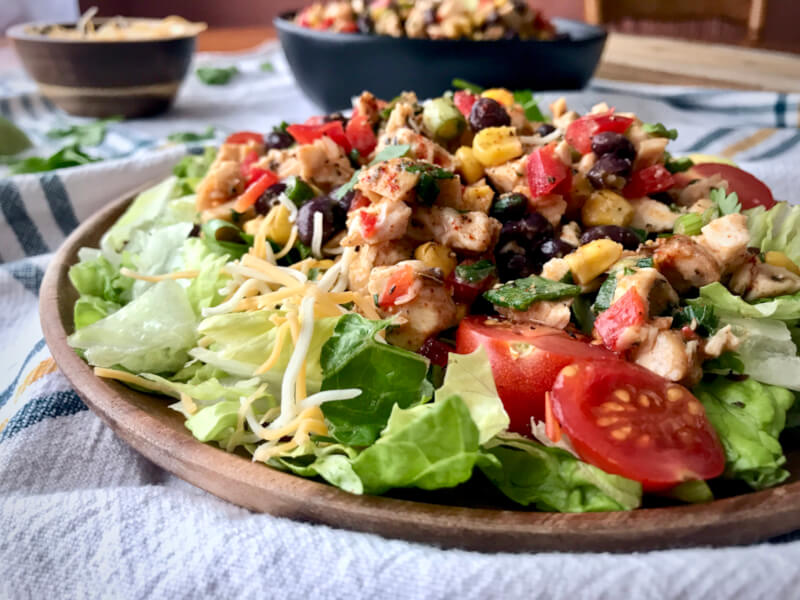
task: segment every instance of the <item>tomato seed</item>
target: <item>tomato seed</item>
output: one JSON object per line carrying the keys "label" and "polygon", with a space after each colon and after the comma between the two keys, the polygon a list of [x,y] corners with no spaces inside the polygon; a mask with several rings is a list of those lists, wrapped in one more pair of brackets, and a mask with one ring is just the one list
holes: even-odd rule
{"label": "tomato seed", "polygon": [[650,399],[647,395],[643,394],[641,394],[638,399],[638,401],[639,405],[646,408],[650,406]]}
{"label": "tomato seed", "polygon": [[611,432],[611,436],[615,439],[621,441],[626,439],[630,434],[632,430],[632,426],[626,426],[616,429]]}
{"label": "tomato seed", "polygon": [[640,448],[644,448],[650,445],[651,443],[651,437],[646,434],[642,434],[636,441],[636,445]]}
{"label": "tomato seed", "polygon": [[600,408],[607,412],[622,412],[626,409],[621,405],[615,402],[606,402],[602,404],[601,403]]}
{"label": "tomato seed", "polygon": [[672,402],[676,402],[682,399],[684,395],[682,388],[676,386],[670,387],[667,391],[667,397],[668,401]]}
{"label": "tomato seed", "polygon": [[607,427],[611,425],[620,421],[620,417],[612,416],[610,417],[602,417],[597,420],[598,426],[603,427]]}
{"label": "tomato seed", "polygon": [[622,402],[630,402],[630,394],[627,390],[623,389],[618,389],[613,394],[616,398]]}
{"label": "tomato seed", "polygon": [[576,375],[577,373],[577,369],[574,365],[570,365],[568,366],[563,368],[561,372],[561,374],[565,377],[572,377]]}
{"label": "tomato seed", "polygon": [[703,413],[703,409],[699,402],[694,401],[690,401],[687,406],[688,410],[691,415],[698,416]]}

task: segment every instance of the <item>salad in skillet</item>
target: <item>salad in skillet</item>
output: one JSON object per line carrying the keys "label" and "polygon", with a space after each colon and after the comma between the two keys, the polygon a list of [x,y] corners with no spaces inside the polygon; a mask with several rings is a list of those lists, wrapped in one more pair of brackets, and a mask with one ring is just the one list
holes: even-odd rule
{"label": "salad in skillet", "polygon": [[380,494],[396,488],[443,489],[470,482],[539,510],[573,512],[635,509],[646,494],[693,502],[711,500],[715,487],[732,480],[756,490],[779,484],[789,476],[779,436],[797,420],[792,411],[800,380],[797,325],[800,320],[800,209],[775,200],[763,182],[730,164],[692,163],[665,150],[678,132],[602,103],[581,116],[557,100],[545,119],[529,91],[470,88],[422,102],[411,92],[385,102],[365,91],[354,103],[352,116],[328,115],[258,133],[234,133],[219,149],[184,158],[170,178],[140,195],[103,237],[99,249],[83,249],[69,276],[79,293],[70,343],[99,375],[177,399],[173,406],[195,438],[303,477],[319,478],[354,494]]}

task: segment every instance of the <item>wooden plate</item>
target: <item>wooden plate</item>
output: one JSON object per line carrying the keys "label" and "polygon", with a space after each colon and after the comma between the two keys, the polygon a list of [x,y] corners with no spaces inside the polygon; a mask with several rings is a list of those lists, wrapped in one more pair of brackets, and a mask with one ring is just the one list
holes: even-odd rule
{"label": "wooden plate", "polygon": [[[437,545],[483,551],[630,551],[698,545],[721,545],[751,543],[800,528],[800,483],[793,482],[765,491],[734,496],[703,505],[641,509],[630,512],[582,514],[539,513],[522,509],[491,508],[462,505],[476,496],[460,488],[440,494],[424,495],[401,491],[402,497],[353,496],[329,485],[287,474],[195,440],[183,425],[182,416],[168,408],[165,398],[138,393],[120,384],[95,377],[90,367],[66,344],[66,336],[73,330],[72,309],[76,294],[67,277],[68,267],[77,261],[77,250],[83,246],[96,247],[102,234],[129,204],[129,198],[114,202],[74,231],[57,253],[43,279],[40,303],[42,329],[54,359],[86,404],[124,440],[156,464],[210,493],[253,511]],[[800,472],[800,451],[788,453],[794,482]]]}

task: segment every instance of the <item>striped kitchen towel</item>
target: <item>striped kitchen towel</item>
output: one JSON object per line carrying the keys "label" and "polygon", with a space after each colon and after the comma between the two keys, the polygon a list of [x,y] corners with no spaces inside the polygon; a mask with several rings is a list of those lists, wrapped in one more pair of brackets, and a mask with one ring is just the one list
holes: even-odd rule
{"label": "striped kitchen towel", "polygon": [[[275,46],[239,57],[202,56],[199,60],[215,64],[238,63],[241,73],[228,87],[208,89],[191,78],[172,113],[156,119],[113,124],[104,146],[95,149],[107,161],[57,172],[0,179],[0,331],[3,340],[0,372],[0,598],[170,598],[282,596],[328,598],[571,598],[796,598],[800,542],[790,535],[770,543],[740,548],[678,550],[627,555],[585,554],[492,555],[441,549],[254,514],[225,503],[159,469],[125,445],[89,411],[56,368],[44,342],[38,319],[38,289],[52,252],[75,227],[110,200],[166,174],[187,149],[163,144],[165,134],[180,130],[202,131],[210,124],[225,132],[237,129],[265,130],[281,120],[302,120],[314,111],[296,88]],[[769,182],[778,198],[800,201],[793,175],[800,158],[800,96],[627,85],[596,80],[586,91],[566,94],[570,105],[581,112],[600,100],[681,131],[673,151],[724,154]],[[48,129],[77,121],[59,112],[37,95],[31,82],[18,75],[0,78],[0,112],[25,128],[37,144],[49,147]],[[276,66],[271,73],[257,67],[268,60]],[[545,103],[556,95],[541,94]]]}

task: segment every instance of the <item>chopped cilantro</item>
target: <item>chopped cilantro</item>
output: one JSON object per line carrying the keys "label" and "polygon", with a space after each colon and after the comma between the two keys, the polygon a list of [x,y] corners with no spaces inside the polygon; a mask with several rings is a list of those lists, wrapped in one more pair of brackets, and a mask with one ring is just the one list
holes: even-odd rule
{"label": "chopped cilantro", "polygon": [[643,123],[642,128],[644,132],[655,137],[663,137],[674,141],[678,136],[678,131],[675,129],[668,129],[660,122],[658,123]]}
{"label": "chopped cilantro", "polygon": [[487,260],[483,259],[471,264],[466,264],[458,265],[455,270],[456,277],[460,280],[472,283],[481,282],[494,275],[496,269],[494,264]]}
{"label": "chopped cilantro", "polygon": [[547,279],[537,276],[532,276],[512,281],[484,293],[484,297],[495,305],[522,311],[527,310],[533,303],[544,300],[555,300],[567,297],[573,297],[579,295],[581,291],[580,286],[567,284]]}

